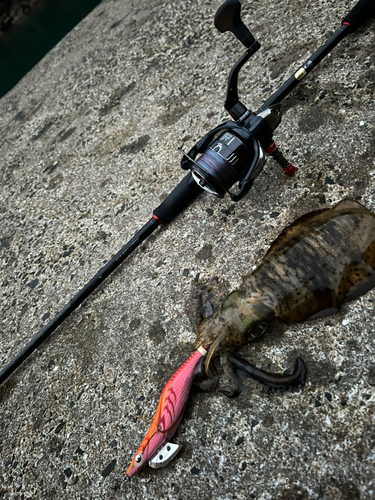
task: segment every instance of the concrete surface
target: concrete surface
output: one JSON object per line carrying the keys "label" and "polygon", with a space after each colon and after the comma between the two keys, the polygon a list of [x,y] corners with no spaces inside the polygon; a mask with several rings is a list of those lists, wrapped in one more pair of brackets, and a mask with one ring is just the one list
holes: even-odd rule
{"label": "concrete surface", "polygon": [[[233,401],[218,393],[194,393],[175,439],[185,448],[167,468],[156,471],[148,469],[113,492],[112,485],[121,479],[153,416],[161,390],[171,374],[189,356],[196,333],[195,316],[199,295],[212,293],[216,305],[260,261],[272,239],[297,216],[351,196],[375,211],[374,166],[374,22],[344,40],[286,102],[286,112],[275,138],[299,171],[290,179],[270,160],[248,196],[237,204],[202,195],[193,206],[170,225],[157,231],[1,388],[0,490],[2,498],[13,499],[259,499],[374,499],[375,422],[374,399],[375,374],[373,317],[375,290],[347,305],[333,317],[296,326],[274,325],[265,341],[245,348],[243,354],[255,364],[278,372],[292,367],[296,355],[304,357],[309,369],[308,383],[301,391],[270,394],[257,382],[245,379],[243,393]],[[187,147],[226,117],[223,107],[227,74],[243,48],[230,36],[217,33],[212,20],[220,1],[104,1],[54,48],[0,103],[0,169],[1,362],[3,367],[149,218],[153,210],[184,175],[179,169],[179,146]],[[255,110],[336,28],[354,2],[349,0],[281,1],[243,1],[243,17],[263,46],[239,78],[242,101]]]}

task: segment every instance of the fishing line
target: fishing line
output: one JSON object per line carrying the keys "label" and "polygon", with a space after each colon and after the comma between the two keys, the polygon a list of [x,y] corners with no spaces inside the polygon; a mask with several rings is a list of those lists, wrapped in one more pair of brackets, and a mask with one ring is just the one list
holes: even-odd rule
{"label": "fishing line", "polygon": [[203,179],[209,178],[213,179],[212,184],[217,183],[220,187],[231,186],[239,179],[234,169],[231,168],[230,164],[226,162],[223,158],[214,151],[208,148],[196,161],[196,165],[199,165],[200,169],[195,170],[193,167],[193,173],[199,173]]}

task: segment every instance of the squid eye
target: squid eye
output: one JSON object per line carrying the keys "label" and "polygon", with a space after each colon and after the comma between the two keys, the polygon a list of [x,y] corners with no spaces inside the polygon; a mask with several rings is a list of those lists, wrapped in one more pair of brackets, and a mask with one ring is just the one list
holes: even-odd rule
{"label": "squid eye", "polygon": [[265,322],[261,322],[263,323],[258,324],[254,329],[250,330],[249,334],[247,338],[249,340],[254,340],[260,337],[265,334],[269,325]]}
{"label": "squid eye", "polygon": [[140,453],[136,455],[135,458],[135,462],[138,466],[139,465],[142,463],[143,459],[142,454],[141,455]]}

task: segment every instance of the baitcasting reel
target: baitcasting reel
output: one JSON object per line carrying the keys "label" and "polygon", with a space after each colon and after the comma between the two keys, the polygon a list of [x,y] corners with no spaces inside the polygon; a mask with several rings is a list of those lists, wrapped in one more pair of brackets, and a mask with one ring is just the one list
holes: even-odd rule
{"label": "baitcasting reel", "polygon": [[[273,132],[281,121],[281,107],[279,103],[271,105],[262,111],[255,113],[250,111],[239,101],[237,86],[239,70],[261,46],[255,39],[240,18],[241,5],[239,0],[227,0],[218,10],[215,17],[215,26],[221,32],[231,31],[247,48],[246,52],[234,65],[229,75],[225,108],[235,121],[227,121],[212,130],[192,147],[188,153],[180,150],[184,156],[181,162],[181,167],[186,170],[190,169],[193,178],[202,189],[221,198],[228,193],[233,201],[238,201],[248,193],[255,179],[262,170],[265,162],[265,153],[273,155],[288,175],[293,175],[294,169],[277,149],[272,139]],[[238,190],[234,193],[229,190],[238,182]]]}

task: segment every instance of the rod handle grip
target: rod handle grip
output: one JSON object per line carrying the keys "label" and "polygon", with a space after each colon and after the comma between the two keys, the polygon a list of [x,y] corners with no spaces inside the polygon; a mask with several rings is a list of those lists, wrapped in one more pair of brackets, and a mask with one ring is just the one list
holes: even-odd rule
{"label": "rod handle grip", "polygon": [[375,0],[360,0],[346,16],[343,21],[343,23],[349,23],[349,28],[348,33],[353,33],[359,28],[368,20],[375,17]]}
{"label": "rod handle grip", "polygon": [[195,182],[190,171],[177,186],[157,208],[153,212],[155,218],[156,218],[162,223],[167,223],[185,209],[190,203],[196,199],[200,192],[202,192],[202,188]]}

